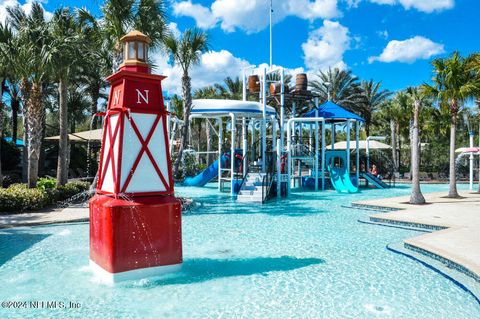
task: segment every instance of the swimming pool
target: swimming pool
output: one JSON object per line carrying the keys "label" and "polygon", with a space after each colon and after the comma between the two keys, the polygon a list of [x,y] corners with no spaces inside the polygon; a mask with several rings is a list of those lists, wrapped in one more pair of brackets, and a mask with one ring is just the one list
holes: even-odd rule
{"label": "swimming pool", "polygon": [[[176,188],[178,194],[199,200],[201,207],[183,215],[183,234],[184,264],[181,273],[155,280],[141,280],[110,287],[97,282],[88,269],[88,224],[79,224],[0,230],[0,301],[65,301],[64,309],[0,309],[0,318],[77,317],[102,318],[387,318],[480,318],[480,306],[472,296],[441,275],[417,262],[387,250],[385,246],[420,233],[412,231],[358,223],[358,219],[369,212],[341,207],[357,200],[408,194],[409,189],[405,186],[389,190],[366,190],[358,194],[342,195],[332,191],[295,193],[290,199],[263,205],[236,204],[226,195],[218,194],[213,184],[205,188]],[[426,191],[447,190],[447,185],[426,185],[421,188]],[[78,303],[80,308],[68,308],[70,302]]]}

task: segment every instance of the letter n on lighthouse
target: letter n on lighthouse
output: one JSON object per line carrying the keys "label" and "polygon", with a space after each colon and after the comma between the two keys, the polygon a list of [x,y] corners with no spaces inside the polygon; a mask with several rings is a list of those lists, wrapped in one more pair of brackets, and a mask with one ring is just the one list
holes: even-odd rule
{"label": "letter n on lighthouse", "polygon": [[181,203],[174,195],[174,188],[166,127],[166,113],[163,102],[161,82],[165,77],[151,74],[147,62],[147,47],[150,40],[138,31],[132,31],[121,39],[124,45],[124,61],[119,70],[108,78],[111,85],[108,107],[104,122],[96,195],[90,200],[90,262],[93,269],[110,281],[142,278],[177,270],[182,262],[181,223]]}

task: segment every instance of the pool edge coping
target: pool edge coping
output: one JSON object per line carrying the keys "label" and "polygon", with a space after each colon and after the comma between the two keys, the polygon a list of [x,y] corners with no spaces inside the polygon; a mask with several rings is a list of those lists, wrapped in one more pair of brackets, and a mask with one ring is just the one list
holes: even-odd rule
{"label": "pool edge coping", "polygon": [[400,243],[393,243],[386,245],[386,249],[392,252],[402,255],[411,259],[438,273],[451,281],[456,285],[473,296],[480,306],[480,286],[475,279],[455,268],[449,267],[441,261],[421,252],[407,248],[403,242]]}

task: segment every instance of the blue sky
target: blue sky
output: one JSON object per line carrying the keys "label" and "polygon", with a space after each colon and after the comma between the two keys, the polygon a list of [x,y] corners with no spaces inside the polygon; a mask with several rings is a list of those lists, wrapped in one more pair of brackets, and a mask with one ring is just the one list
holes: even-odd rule
{"label": "blue sky", "polygon": [[[474,0],[283,0],[273,0],[274,12],[274,64],[291,69],[291,74],[302,69],[312,74],[331,65],[349,69],[362,79],[372,79],[382,82],[386,89],[396,90],[428,81],[431,76],[430,62],[433,58],[447,55],[458,49],[464,56],[480,49],[480,38],[478,34],[478,14],[480,10],[480,2]],[[240,75],[242,67],[253,64],[269,63],[268,0],[174,0],[166,2],[171,29],[182,31],[186,28],[196,26],[203,28],[210,34],[212,51],[202,57],[202,63],[192,71],[192,79],[194,88],[221,81],[226,76]],[[167,75],[166,89],[172,92],[179,92],[179,70],[170,64],[163,53],[155,53],[159,72]],[[84,6],[98,16],[103,1],[73,0],[69,1],[50,0],[41,2],[47,11],[52,11],[59,6]],[[16,3],[17,0],[0,1],[0,6]]]}

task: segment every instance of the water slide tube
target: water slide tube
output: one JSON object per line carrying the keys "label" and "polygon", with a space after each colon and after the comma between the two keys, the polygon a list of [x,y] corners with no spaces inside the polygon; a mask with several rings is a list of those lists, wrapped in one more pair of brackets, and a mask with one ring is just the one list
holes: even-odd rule
{"label": "water slide tube", "polygon": [[[184,186],[191,186],[202,187],[204,186],[213,179],[218,176],[218,159],[203,171],[197,175],[193,177],[186,177],[183,183]],[[220,159],[222,168],[230,168],[230,154],[229,152],[222,155]],[[235,167],[239,168],[241,164],[242,149],[235,149]]]}
{"label": "water slide tube", "polygon": [[333,186],[338,192],[343,193],[354,193],[358,192],[358,187],[354,186],[352,182],[350,177],[350,173],[343,167],[337,168],[339,167],[332,167],[329,165],[327,165],[327,169],[330,175],[331,182]]}
{"label": "water slide tube", "polygon": [[390,186],[377,177],[368,172],[364,172],[366,173],[361,173],[361,176],[365,178],[367,181],[371,183],[376,187],[380,189],[382,189],[389,188]]}
{"label": "water slide tube", "polygon": [[[184,180],[183,185],[186,186],[193,186],[202,187],[206,185],[211,180],[218,176],[218,159],[203,171],[197,175],[193,177],[188,177]],[[220,159],[222,167],[226,167],[229,162],[229,155],[223,154]]]}

